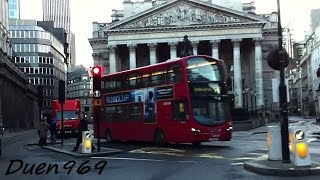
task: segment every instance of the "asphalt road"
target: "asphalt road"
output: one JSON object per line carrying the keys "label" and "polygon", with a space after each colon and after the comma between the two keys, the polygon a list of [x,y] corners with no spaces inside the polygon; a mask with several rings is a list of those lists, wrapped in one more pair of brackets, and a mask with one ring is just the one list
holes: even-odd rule
{"label": "asphalt road", "polygon": [[[0,180],[37,179],[41,180],[60,179],[90,180],[99,179],[117,179],[121,180],[125,179],[134,180],[176,180],[181,179],[185,180],[220,179],[293,179],[316,179],[320,178],[316,176],[304,177],[282,177],[262,176],[246,171],[243,167],[243,162],[258,158],[266,153],[266,134],[252,134],[249,132],[235,132],[232,141],[228,142],[217,142],[205,143],[198,148],[188,144],[176,145],[169,145],[163,148],[155,147],[151,144],[132,142],[120,142],[109,145],[103,143],[103,146],[122,149],[124,153],[106,157],[75,159],[70,156],[45,150],[35,146],[27,146],[28,143],[33,143],[37,142],[37,137],[36,133],[3,140],[3,155],[0,159]],[[311,138],[310,149],[314,161],[320,162],[320,155],[316,154],[319,148],[320,144],[317,138]],[[22,167],[16,172],[5,176],[6,172],[11,172],[18,169],[23,162]],[[317,127],[307,123],[305,127],[317,129]],[[50,165],[53,169],[46,174]],[[13,163],[10,168],[10,161]],[[13,161],[11,160],[22,160],[20,161]],[[106,166],[103,162],[107,162]]]}

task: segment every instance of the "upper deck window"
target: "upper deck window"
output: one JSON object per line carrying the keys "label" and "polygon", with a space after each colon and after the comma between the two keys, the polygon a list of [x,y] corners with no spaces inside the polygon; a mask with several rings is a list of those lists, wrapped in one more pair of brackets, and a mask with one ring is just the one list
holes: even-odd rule
{"label": "upper deck window", "polygon": [[220,71],[219,70],[219,66],[218,66],[216,61],[212,60],[202,57],[194,57],[196,58],[192,58],[187,61],[187,68],[188,80],[191,81],[220,81],[222,80]]}

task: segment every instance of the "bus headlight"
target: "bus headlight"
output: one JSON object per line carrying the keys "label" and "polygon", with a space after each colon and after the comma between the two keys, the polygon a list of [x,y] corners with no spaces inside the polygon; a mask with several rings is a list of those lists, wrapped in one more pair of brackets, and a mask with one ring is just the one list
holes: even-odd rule
{"label": "bus headlight", "polygon": [[200,133],[201,131],[194,128],[191,128],[192,133],[193,132]]}
{"label": "bus headlight", "polygon": [[228,129],[227,127],[227,131],[231,131],[233,128],[231,125]]}

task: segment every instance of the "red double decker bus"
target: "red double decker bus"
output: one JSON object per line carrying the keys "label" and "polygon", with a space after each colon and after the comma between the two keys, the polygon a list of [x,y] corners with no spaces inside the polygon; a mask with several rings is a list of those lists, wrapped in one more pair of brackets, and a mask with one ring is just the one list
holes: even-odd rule
{"label": "red double decker bus", "polygon": [[[79,99],[74,99],[76,100],[65,100],[64,107],[63,105],[64,113],[63,111],[64,125],[64,130],[65,134],[68,134],[75,135],[78,131],[80,127],[81,104]],[[56,122],[57,131],[58,135],[60,135],[62,130],[61,115],[62,112],[61,105],[58,100],[53,100],[52,103],[52,120]]]}
{"label": "red double decker bus", "polygon": [[[101,84],[103,112],[99,122],[100,137],[104,137],[109,142],[113,140],[127,140],[155,142],[157,144],[163,144],[167,142],[182,143],[191,143],[198,145],[202,142],[217,140],[220,141],[228,141],[231,139],[232,127],[232,121],[230,113],[226,86],[227,74],[225,66],[223,61],[208,56],[200,55],[180,58],[156,64],[107,75],[101,78]],[[94,129],[95,135],[97,138],[97,122],[94,116]]]}

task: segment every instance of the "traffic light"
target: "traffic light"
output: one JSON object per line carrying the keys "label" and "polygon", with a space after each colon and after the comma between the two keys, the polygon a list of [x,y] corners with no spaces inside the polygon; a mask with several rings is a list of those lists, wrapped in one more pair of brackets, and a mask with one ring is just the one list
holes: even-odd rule
{"label": "traffic light", "polygon": [[44,92],[44,87],[42,86],[38,86],[37,90],[38,92],[39,97],[38,95],[39,99],[38,100],[38,104],[41,108],[43,105],[43,100],[44,96],[43,98]]}
{"label": "traffic light", "polygon": [[92,68],[93,82],[93,92],[97,91],[96,90],[100,91],[101,89],[101,81],[102,71],[102,67],[100,66],[96,66]]}
{"label": "traffic light", "polygon": [[59,85],[58,90],[58,99],[60,103],[64,103],[65,101],[65,81],[61,80],[59,80],[59,84],[58,87]]}

